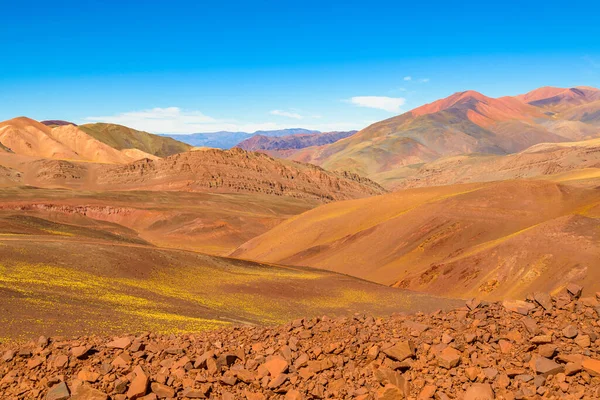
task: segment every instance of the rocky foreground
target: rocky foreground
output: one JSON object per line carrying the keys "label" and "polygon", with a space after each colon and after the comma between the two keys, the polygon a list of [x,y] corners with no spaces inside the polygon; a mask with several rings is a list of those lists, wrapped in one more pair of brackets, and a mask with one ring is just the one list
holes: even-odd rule
{"label": "rocky foreground", "polygon": [[475,400],[502,399],[600,399],[600,292],[594,297],[581,297],[581,287],[570,285],[556,296],[536,292],[526,301],[509,301],[502,303],[488,303],[472,300],[452,312],[395,316],[383,319],[360,315],[349,318],[332,318],[301,319],[276,328],[242,327],[196,334],[163,336],[148,334],[115,338],[85,337],[69,340],[59,337],[45,338],[23,345],[0,344],[0,399],[69,399],[114,400],[137,399],[311,399],[452,399]]}

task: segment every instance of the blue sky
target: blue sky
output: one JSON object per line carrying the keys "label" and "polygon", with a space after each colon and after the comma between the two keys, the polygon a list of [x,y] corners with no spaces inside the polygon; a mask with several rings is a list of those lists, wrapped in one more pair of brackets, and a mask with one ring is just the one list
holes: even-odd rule
{"label": "blue sky", "polygon": [[600,5],[593,2],[570,1],[568,7],[549,1],[455,2],[315,1],[53,1],[3,2],[0,30],[0,120],[22,115],[37,119],[65,119],[80,123],[98,121],[116,122],[157,133],[185,133],[224,130],[252,130],[297,127],[325,130],[357,129],[461,90],[474,89],[491,96],[518,94],[545,85],[568,87],[579,85],[600,86],[600,25],[594,22],[595,15],[600,15]]}

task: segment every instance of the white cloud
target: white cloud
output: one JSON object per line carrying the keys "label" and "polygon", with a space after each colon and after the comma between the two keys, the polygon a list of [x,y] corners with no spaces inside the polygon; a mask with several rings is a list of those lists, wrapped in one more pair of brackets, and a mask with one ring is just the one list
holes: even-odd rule
{"label": "white cloud", "polygon": [[424,79],[420,79],[419,82],[424,83],[426,83],[430,81],[430,79],[428,78],[422,78]]}
{"label": "white cloud", "polygon": [[[185,134],[224,131],[238,131],[252,133],[259,130],[276,130],[297,127],[270,121],[261,122],[239,121],[231,119],[225,120],[216,119],[194,110],[183,110],[177,107],[170,107],[166,108],[155,108],[146,110],[125,112],[108,116],[100,116],[88,117],[79,123],[99,122],[114,123],[153,133],[174,133]],[[303,124],[299,127],[307,129],[324,131],[360,129],[364,127],[361,123],[351,123],[345,122],[326,122],[319,124]],[[320,118],[320,116],[312,116],[309,118]]]}
{"label": "white cloud", "polygon": [[297,119],[301,119],[305,118],[301,115],[297,113],[280,110],[274,110],[270,111],[271,116],[272,115],[280,116],[290,118]]}
{"label": "white cloud", "polygon": [[412,77],[410,76],[406,76],[402,79],[405,81],[411,81],[412,79]]}
{"label": "white cloud", "polygon": [[401,106],[405,104],[406,100],[405,98],[397,97],[375,96],[358,96],[350,98],[350,99],[347,101],[360,107],[374,108],[396,113],[401,111]]}

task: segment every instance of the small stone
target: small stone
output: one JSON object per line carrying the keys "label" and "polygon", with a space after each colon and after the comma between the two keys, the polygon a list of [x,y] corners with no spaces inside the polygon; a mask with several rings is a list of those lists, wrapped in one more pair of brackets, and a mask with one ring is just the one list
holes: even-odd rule
{"label": "small stone", "polygon": [[594,359],[587,359],[582,362],[582,367],[589,375],[597,377],[600,376],[600,360]]}
{"label": "small stone", "polygon": [[582,286],[578,285],[574,283],[569,283],[566,287],[567,290],[573,297],[578,298],[580,297],[583,289]]}
{"label": "small stone", "polygon": [[532,343],[537,344],[545,344],[552,343],[552,336],[550,335],[540,335],[533,337],[531,340]]}
{"label": "small stone", "polygon": [[393,346],[383,350],[384,354],[385,354],[390,358],[397,361],[401,362],[408,358],[414,357],[416,353],[416,349],[412,341],[401,341]]}
{"label": "small stone", "polygon": [[286,393],[284,400],[302,400],[303,398],[300,392],[294,389],[290,390]]}
{"label": "small stone", "polygon": [[147,392],[149,381],[149,379],[147,375],[140,366],[136,366],[133,372],[134,377],[128,390],[127,393],[128,398],[133,400],[144,396]]}
{"label": "small stone", "polygon": [[537,374],[546,376],[551,375],[555,375],[560,372],[564,372],[564,367],[549,359],[544,357],[536,357],[532,362],[532,368]]}
{"label": "small stone", "polygon": [[479,383],[481,384],[474,384],[468,388],[462,400],[493,400],[495,399],[493,391],[491,385],[485,384]]}
{"label": "small stone", "polygon": [[564,370],[565,375],[570,376],[574,375],[582,371],[582,363],[578,362],[570,362],[565,365],[565,372]]}
{"label": "small stone", "polygon": [[108,396],[104,393],[99,390],[93,388],[89,386],[81,384],[75,387],[71,396],[69,400],[108,400]]}
{"label": "small stone", "polygon": [[65,382],[62,382],[52,387],[48,392],[46,398],[46,400],[66,400],[70,398],[70,393],[68,388]]}
{"label": "small stone", "polygon": [[574,338],[578,335],[578,331],[576,327],[572,325],[567,325],[562,331],[563,336],[567,338]]}
{"label": "small stone", "polygon": [[376,394],[376,400],[403,400],[405,397],[402,391],[397,387],[393,385],[389,384],[384,387],[379,389]]}
{"label": "small stone", "polygon": [[556,350],[557,350],[556,346],[551,344],[545,344],[538,347],[538,353],[542,356],[547,358],[551,358],[556,354]]}
{"label": "small stone", "polygon": [[175,391],[174,389],[163,384],[158,383],[154,381],[151,385],[151,391],[161,398],[174,398],[175,396]]}
{"label": "small stone", "polygon": [[124,338],[119,338],[114,340],[114,341],[108,343],[106,346],[110,348],[123,349],[125,349],[131,345],[131,340],[127,337],[122,337]]}
{"label": "small stone", "polygon": [[271,356],[264,364],[264,366],[269,372],[272,377],[275,377],[287,371],[289,365],[287,361],[283,357],[279,356]]}
{"label": "small stone", "polygon": [[185,388],[181,394],[182,396],[187,398],[194,399],[200,398],[202,399],[206,398],[208,391],[204,389],[195,389],[191,388],[187,387],[189,388]]}
{"label": "small stone", "polygon": [[503,303],[503,307],[509,311],[517,313],[525,316],[529,314],[529,312],[536,307],[531,303],[520,300],[505,300]]}
{"label": "small stone", "polygon": [[84,358],[87,354],[90,349],[89,347],[85,346],[79,346],[71,349],[71,354],[75,357],[79,359]]}
{"label": "small stone", "polygon": [[591,343],[590,336],[588,335],[583,335],[579,334],[574,340],[575,343],[581,347],[584,348],[590,347]]}
{"label": "small stone", "polygon": [[547,311],[551,311],[553,307],[552,303],[552,299],[550,295],[548,293],[542,292],[535,292],[533,296],[535,301]]}
{"label": "small stone", "polygon": [[425,400],[433,398],[438,388],[434,385],[426,385],[421,391],[418,396],[418,400]]}
{"label": "small stone", "polygon": [[451,347],[448,347],[438,354],[438,361],[439,365],[447,369],[450,369],[457,366],[460,362],[461,353],[457,350]]}

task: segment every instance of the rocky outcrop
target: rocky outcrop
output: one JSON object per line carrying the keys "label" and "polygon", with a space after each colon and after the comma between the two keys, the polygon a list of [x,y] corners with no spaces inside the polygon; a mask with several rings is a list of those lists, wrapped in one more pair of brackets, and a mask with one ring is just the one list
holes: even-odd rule
{"label": "rocky outcrop", "polygon": [[122,166],[106,167],[97,176],[96,184],[100,187],[110,189],[201,191],[258,193],[299,198],[311,198],[325,201],[342,200],[381,194],[385,192],[383,188],[372,181],[354,174],[342,172],[329,172],[312,165],[283,160],[277,160],[261,153],[247,152],[241,149],[224,150],[210,149],[177,154],[157,161],[145,159]]}
{"label": "rocky outcrop", "polygon": [[53,399],[153,399],[176,398],[253,399],[466,399],[519,399],[600,398],[600,327],[597,322],[600,311],[598,297],[581,297],[581,287],[571,284],[556,296],[543,293],[532,294],[527,301],[492,303],[471,300],[463,307],[447,313],[438,312],[385,318],[357,315],[352,318],[327,318],[298,319],[276,328],[241,327],[195,334],[162,336],[150,333],[112,338],[84,337],[68,340],[62,337],[45,338],[19,345],[0,345],[0,391],[10,398]]}

